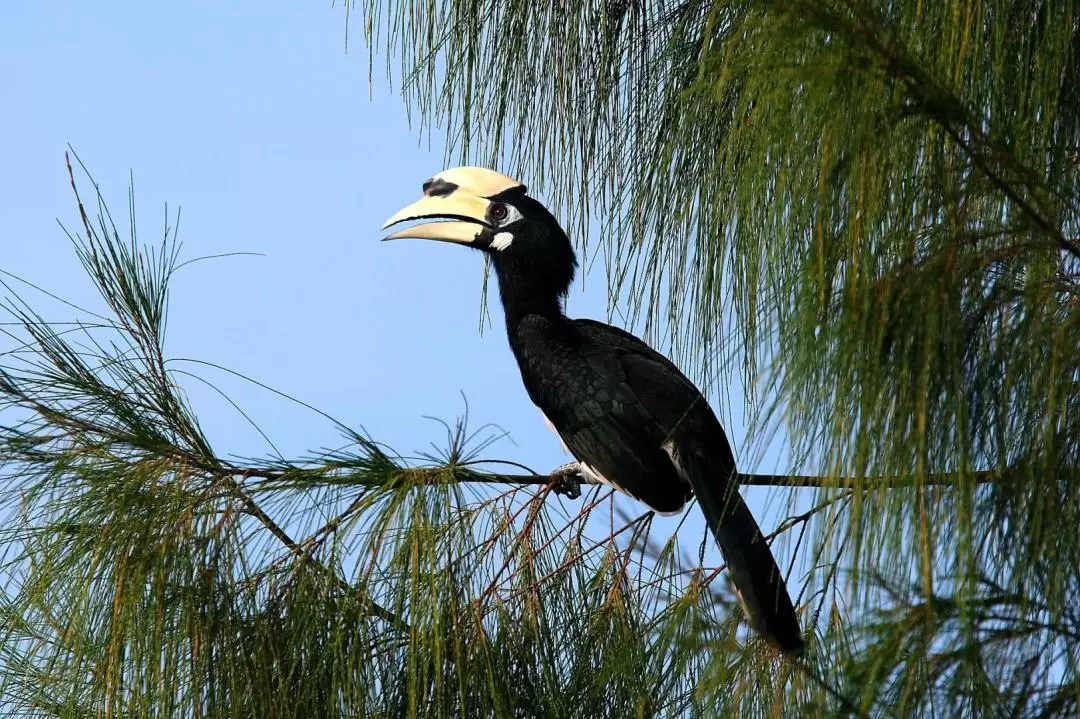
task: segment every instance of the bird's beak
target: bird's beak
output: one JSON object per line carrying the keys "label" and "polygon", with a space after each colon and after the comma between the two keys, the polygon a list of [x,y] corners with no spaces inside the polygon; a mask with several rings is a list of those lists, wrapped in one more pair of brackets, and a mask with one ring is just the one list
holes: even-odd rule
{"label": "bird's beak", "polygon": [[382,230],[405,221],[428,218],[440,220],[399,230],[385,237],[383,241],[407,238],[428,239],[469,245],[474,243],[487,226],[486,219],[490,201],[458,189],[446,195],[428,195],[397,212],[383,225]]}

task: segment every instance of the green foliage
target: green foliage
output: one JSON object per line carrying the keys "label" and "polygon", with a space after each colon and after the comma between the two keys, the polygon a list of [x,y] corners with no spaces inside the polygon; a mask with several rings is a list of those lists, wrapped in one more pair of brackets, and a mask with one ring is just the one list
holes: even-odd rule
{"label": "green foliage", "polygon": [[[751,2],[371,3],[367,12],[386,21],[368,36],[402,61],[405,95],[423,119],[444,127],[458,159],[498,163],[539,184],[540,195],[556,199],[581,240],[607,257],[612,295],[705,381],[739,360],[762,437],[783,426],[799,461],[858,490],[838,512],[814,517],[808,592],[828,591],[841,565],[845,620],[855,624],[828,674],[858,709],[872,713],[1068,715],[1080,710],[1077,610],[1080,509],[1080,191],[1080,6],[1073,2],[994,0],[851,0]],[[905,490],[873,490],[876,476],[911,479]]]}
{"label": "green foliage", "polygon": [[1080,712],[1080,386],[1080,6],[1070,0],[680,2],[368,1],[363,9],[366,37],[400,62],[404,96],[425,127],[447,132],[454,157],[511,169],[560,210],[584,248],[604,255],[614,296],[703,381],[721,379],[739,362],[761,441],[784,428],[798,464],[822,474],[814,490],[785,490],[793,516],[778,529],[794,556],[793,582],[811,646],[798,662],[780,661],[739,628],[740,613],[696,553],[702,537],[655,535],[650,517],[623,518],[599,488],[565,506],[544,485],[498,485],[507,478],[483,473],[487,437],[450,427],[443,457],[404,458],[344,426],[347,449],[294,460],[230,462],[203,435],[163,348],[168,282],[179,261],[173,237],[145,246],[120,235],[100,200],[95,223],[82,208],[75,246],[106,307],[72,325],[49,323],[9,291],[15,347],[0,357],[0,455],[2,469],[0,702],[34,716],[937,716],[1074,716]]}
{"label": "green foliage", "polygon": [[435,716],[651,717],[660,714],[707,716],[730,703],[762,714],[813,700],[818,689],[808,684],[789,698],[760,676],[761,696],[710,696],[697,689],[705,673],[724,683],[747,662],[767,667],[771,651],[757,638],[735,643],[741,613],[720,589],[720,570],[692,562],[700,536],[684,551],[678,537],[654,536],[651,513],[631,519],[619,516],[610,490],[593,489],[575,506],[564,507],[543,482],[506,487],[508,478],[479,472],[489,439],[468,432],[463,422],[448,428],[445,455],[407,460],[342,426],[347,447],[297,460],[237,461],[223,459],[200,429],[180,384],[192,372],[167,358],[163,346],[168,286],[179,264],[178,244],[168,228],[161,242],[146,244],[122,237],[98,194],[98,218],[93,224],[79,200],[80,233],[72,235],[74,248],[107,308],[74,323],[49,323],[11,290],[8,306],[18,342],[0,364],[2,492],[0,637],[0,697],[19,716],[189,716],[200,717]]}

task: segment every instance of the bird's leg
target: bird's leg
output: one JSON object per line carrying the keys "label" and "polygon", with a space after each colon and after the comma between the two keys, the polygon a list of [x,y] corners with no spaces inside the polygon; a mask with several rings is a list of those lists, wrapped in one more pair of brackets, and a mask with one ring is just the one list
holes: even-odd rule
{"label": "bird's leg", "polygon": [[556,494],[563,495],[570,499],[578,499],[581,494],[580,485],[584,476],[580,464],[576,462],[571,462],[558,467],[551,471],[552,483],[552,489]]}

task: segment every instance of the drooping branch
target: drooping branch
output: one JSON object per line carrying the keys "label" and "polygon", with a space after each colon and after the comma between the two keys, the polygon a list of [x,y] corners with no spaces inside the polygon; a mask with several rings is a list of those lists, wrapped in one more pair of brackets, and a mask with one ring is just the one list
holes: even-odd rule
{"label": "drooping branch", "polygon": [[365,606],[370,614],[383,620],[402,632],[408,632],[410,628],[407,622],[399,616],[372,599],[366,593],[351,586],[328,566],[317,559],[309,552],[307,547],[298,543],[254,501],[231,476],[225,478],[230,490],[238,497],[243,504],[246,512],[255,518],[286,547],[299,558],[307,562],[318,571],[329,577],[340,589],[353,594],[359,602]]}

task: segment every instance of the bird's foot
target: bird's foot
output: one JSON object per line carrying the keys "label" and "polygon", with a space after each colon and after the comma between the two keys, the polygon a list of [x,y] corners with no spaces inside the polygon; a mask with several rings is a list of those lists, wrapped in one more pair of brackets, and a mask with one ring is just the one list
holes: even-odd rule
{"label": "bird's foot", "polygon": [[552,491],[560,495],[564,495],[571,500],[579,498],[581,494],[580,486],[583,476],[580,466],[578,462],[572,462],[558,467],[551,471],[552,483]]}

